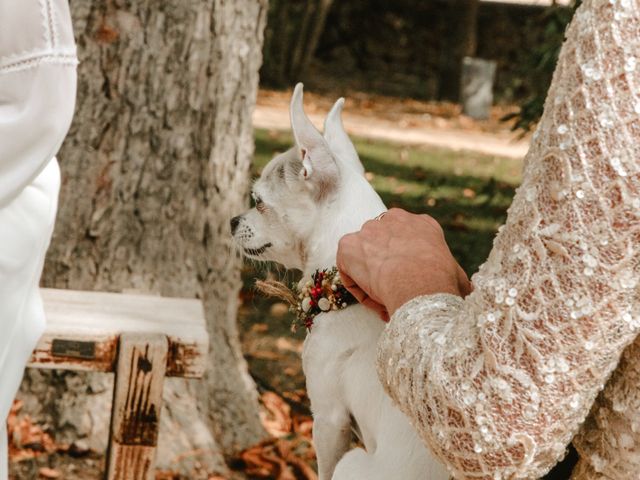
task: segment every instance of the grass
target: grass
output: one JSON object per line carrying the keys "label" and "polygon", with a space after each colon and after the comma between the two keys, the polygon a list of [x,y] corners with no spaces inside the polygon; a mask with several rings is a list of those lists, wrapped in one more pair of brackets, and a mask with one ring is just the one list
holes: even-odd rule
{"label": "grass", "polygon": [[[455,152],[450,150],[428,147],[406,147],[386,142],[355,138],[354,142],[367,172],[367,177],[389,207],[399,207],[417,213],[426,213],[437,219],[442,225],[453,254],[468,273],[473,274],[488,256],[497,229],[504,221],[516,187],[520,183],[521,161],[469,152]],[[293,144],[290,133],[261,130],[257,130],[255,135],[256,147],[254,166],[254,174],[258,174],[261,168],[273,157],[274,153],[284,151]]]}

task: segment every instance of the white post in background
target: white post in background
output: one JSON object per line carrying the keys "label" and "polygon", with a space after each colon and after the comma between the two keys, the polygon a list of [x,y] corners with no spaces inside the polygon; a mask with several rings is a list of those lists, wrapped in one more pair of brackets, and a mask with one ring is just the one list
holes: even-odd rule
{"label": "white post in background", "polygon": [[488,119],[493,101],[493,86],[495,78],[496,66],[496,62],[478,58],[464,57],[462,66],[461,85],[461,101],[463,108],[463,113],[475,119]]}

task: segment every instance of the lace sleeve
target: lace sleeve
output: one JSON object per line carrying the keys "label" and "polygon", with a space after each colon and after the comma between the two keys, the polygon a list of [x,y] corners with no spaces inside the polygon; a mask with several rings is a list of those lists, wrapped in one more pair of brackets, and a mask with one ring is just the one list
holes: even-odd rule
{"label": "lace sleeve", "polygon": [[640,52],[640,0],[586,0],[569,27],[540,124],[525,162],[523,181],[488,259],[474,278],[475,291],[464,300],[448,295],[423,296],[406,303],[395,314],[379,345],[378,370],[382,383],[400,408],[406,413],[431,448],[458,478],[489,479],[540,478],[564,455],[565,450],[618,361],[625,347],[634,340],[640,328],[640,83],[640,66],[635,56]]}

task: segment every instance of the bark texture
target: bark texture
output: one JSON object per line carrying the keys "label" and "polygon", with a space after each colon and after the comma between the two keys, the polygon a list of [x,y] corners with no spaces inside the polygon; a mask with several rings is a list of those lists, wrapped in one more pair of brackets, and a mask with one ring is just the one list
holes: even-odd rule
{"label": "bark texture", "polygon": [[450,47],[442,50],[442,67],[440,73],[441,79],[439,97],[444,100],[459,101],[461,92],[461,83],[462,61],[465,56],[473,57],[477,52],[477,37],[479,0],[456,0],[449,5],[450,9],[459,11],[459,23],[451,26],[452,31]]}
{"label": "bark texture", "polygon": [[313,0],[307,1],[271,0],[270,4],[269,21],[270,28],[268,32],[264,50],[267,59],[266,68],[263,72],[270,82],[280,86],[287,86],[308,78],[308,69],[316,51],[325,28],[326,21],[335,0]]}
{"label": "bark texture", "polygon": [[[258,418],[257,394],[240,350],[236,324],[240,260],[234,252],[228,228],[229,218],[245,208],[250,162],[253,151],[251,115],[255,102],[268,0],[187,0],[107,1],[78,0],[71,3],[80,59],[78,99],[74,123],[59,156],[63,179],[58,219],[42,282],[49,287],[115,291],[133,291],[180,297],[198,297],[204,300],[210,338],[209,370],[203,382],[167,381],[160,444],[159,464],[172,467],[200,465],[202,470],[223,469],[222,454],[229,454],[259,441],[265,435]],[[111,377],[30,371],[25,378],[21,394],[31,412],[49,422],[67,440],[86,437],[92,446],[103,447],[106,439]]]}

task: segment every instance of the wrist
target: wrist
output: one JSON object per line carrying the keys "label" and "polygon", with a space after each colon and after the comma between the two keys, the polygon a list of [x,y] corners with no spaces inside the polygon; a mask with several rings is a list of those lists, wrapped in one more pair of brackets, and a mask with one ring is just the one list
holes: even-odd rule
{"label": "wrist", "polygon": [[459,287],[457,279],[447,271],[432,271],[427,274],[423,273],[409,272],[400,279],[388,279],[387,286],[382,301],[390,317],[401,307],[406,303],[415,298],[423,295],[444,294],[449,294],[462,297],[463,295]]}

